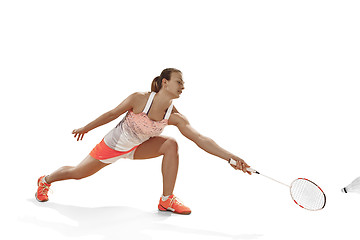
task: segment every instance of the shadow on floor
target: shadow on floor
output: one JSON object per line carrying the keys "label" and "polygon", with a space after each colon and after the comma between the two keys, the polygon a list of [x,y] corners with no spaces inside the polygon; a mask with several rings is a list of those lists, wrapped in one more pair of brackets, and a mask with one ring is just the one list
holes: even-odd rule
{"label": "shadow on floor", "polygon": [[[258,234],[245,234],[235,235],[204,229],[189,228],[166,223],[166,220],[172,216],[172,212],[148,212],[134,208],[121,206],[97,207],[94,208],[64,205],[52,202],[40,203],[33,199],[27,200],[42,208],[49,208],[54,210],[65,217],[71,220],[68,224],[52,221],[39,220],[36,216],[25,216],[18,220],[28,223],[35,224],[41,227],[56,230],[65,236],[72,237],[99,236],[103,239],[117,239],[121,238],[128,239],[152,239],[151,232],[157,232],[157,236],[161,235],[173,238],[178,234],[183,234],[198,235],[199,237],[239,239],[256,239],[262,236]],[[177,215],[177,217],[190,217],[192,216],[181,216]]]}

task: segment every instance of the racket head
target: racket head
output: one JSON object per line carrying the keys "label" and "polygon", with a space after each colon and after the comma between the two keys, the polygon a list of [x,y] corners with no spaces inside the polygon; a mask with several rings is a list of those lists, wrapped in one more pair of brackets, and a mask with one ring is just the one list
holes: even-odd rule
{"label": "racket head", "polygon": [[324,208],[326,203],[326,196],[322,189],[316,184],[313,182],[305,178],[298,178],[293,181],[290,186],[290,193],[292,198],[296,204],[305,209],[312,211],[316,211],[320,210]]}

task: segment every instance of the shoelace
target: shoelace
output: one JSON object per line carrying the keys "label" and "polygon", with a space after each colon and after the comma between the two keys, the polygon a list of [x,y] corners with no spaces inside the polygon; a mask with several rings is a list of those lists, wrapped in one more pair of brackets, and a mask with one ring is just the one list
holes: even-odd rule
{"label": "shoelace", "polygon": [[46,195],[50,190],[51,195],[53,193],[51,189],[49,188],[51,187],[43,183],[40,183],[40,187],[42,188],[41,193],[42,194]]}
{"label": "shoelace", "polygon": [[174,196],[170,202],[170,206],[172,206],[174,202],[176,203],[177,202],[180,206],[184,205],[182,201],[178,198]]}

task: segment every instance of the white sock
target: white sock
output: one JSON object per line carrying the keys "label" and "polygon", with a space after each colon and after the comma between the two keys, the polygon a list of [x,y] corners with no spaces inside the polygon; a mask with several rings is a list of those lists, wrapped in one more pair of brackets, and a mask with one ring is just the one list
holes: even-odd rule
{"label": "white sock", "polygon": [[166,196],[162,195],[161,199],[162,197],[162,201],[166,201],[169,197],[171,195]]}
{"label": "white sock", "polygon": [[49,176],[47,175],[42,179],[42,183],[43,182],[49,185],[49,183],[47,183],[46,178],[45,180],[46,176]]}

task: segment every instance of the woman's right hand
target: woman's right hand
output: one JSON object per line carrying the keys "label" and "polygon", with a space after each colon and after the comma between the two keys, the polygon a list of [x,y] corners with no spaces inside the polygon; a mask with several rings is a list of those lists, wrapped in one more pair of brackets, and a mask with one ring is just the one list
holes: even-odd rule
{"label": "woman's right hand", "polygon": [[82,128],[76,129],[75,128],[72,132],[73,135],[74,133],[74,138],[78,137],[77,138],[77,141],[82,140],[84,136],[88,131],[87,132],[83,126]]}
{"label": "woman's right hand", "polygon": [[252,173],[252,172],[246,169],[251,167],[242,159],[236,156],[232,156],[234,157],[230,158],[236,161],[236,165],[231,164],[232,167],[236,170],[240,170],[244,172],[244,173],[248,173],[250,176]]}

